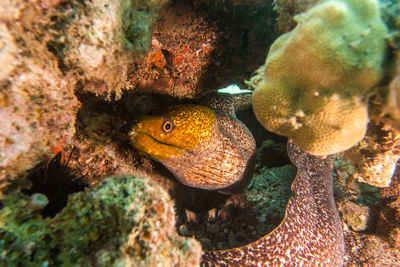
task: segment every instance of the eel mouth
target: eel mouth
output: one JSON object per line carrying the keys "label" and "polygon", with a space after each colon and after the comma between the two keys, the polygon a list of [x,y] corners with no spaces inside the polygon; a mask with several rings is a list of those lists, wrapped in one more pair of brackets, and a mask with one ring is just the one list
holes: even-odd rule
{"label": "eel mouth", "polygon": [[161,145],[163,145],[176,148],[179,149],[185,150],[184,148],[176,145],[163,142],[155,138],[149,134],[145,132],[140,132],[140,131],[135,134],[144,135],[145,135],[151,139],[153,141]]}
{"label": "eel mouth", "polygon": [[129,134],[132,145],[139,151],[157,160],[165,160],[172,156],[177,156],[185,152],[186,150],[185,148],[172,144],[163,142],[155,138],[149,134],[145,132],[132,130]]}

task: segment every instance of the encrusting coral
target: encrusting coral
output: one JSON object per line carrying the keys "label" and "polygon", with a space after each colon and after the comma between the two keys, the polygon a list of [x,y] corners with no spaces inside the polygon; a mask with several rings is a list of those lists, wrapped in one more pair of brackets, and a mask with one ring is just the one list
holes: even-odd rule
{"label": "encrusting coral", "polygon": [[397,162],[400,157],[400,136],[398,132],[392,129],[387,131],[381,129],[373,134],[369,132],[359,144],[349,150],[345,151],[343,155],[344,159],[349,160],[354,167],[354,171],[351,178],[355,179],[359,182],[367,183],[376,187],[385,187],[389,186],[397,165]]}
{"label": "encrusting coral", "polygon": [[389,92],[387,98],[387,102],[384,108],[383,113],[389,114],[391,118],[389,124],[399,130],[400,130],[400,51],[397,56],[397,76],[393,79],[388,87],[389,88]]}
{"label": "encrusting coral", "polygon": [[117,1],[95,0],[76,7],[66,17],[74,16],[70,23],[66,24],[65,31],[66,38],[69,38],[67,43],[63,43],[66,64],[76,66],[81,69],[86,80],[84,86],[84,90],[110,98],[114,96],[117,98],[121,97],[122,89],[127,86],[128,72],[128,64],[134,60],[143,57],[147,52],[151,43],[151,35],[154,24],[158,15],[159,9],[169,0],[156,0],[152,1],[140,0],[121,0]]}
{"label": "encrusting coral", "polygon": [[276,28],[279,33],[283,33],[287,32],[291,30],[296,26],[296,22],[293,18],[295,15],[306,11],[318,2],[318,0],[273,0],[274,9],[279,15],[276,24]]}
{"label": "encrusting coral", "polygon": [[389,68],[386,72],[386,80],[379,89],[374,97],[371,98],[370,105],[370,119],[383,123],[385,128],[388,129],[392,127],[398,131],[400,131],[400,16],[399,18],[400,10],[400,0],[381,0],[380,2],[382,17],[389,29],[389,33],[387,38],[389,46],[388,56],[386,64]]}
{"label": "encrusting coral", "polygon": [[128,63],[134,59],[145,55],[150,44],[152,28],[160,8],[167,0],[148,1],[144,0],[130,0],[110,1],[98,0],[86,2],[76,1],[11,1],[7,0],[0,3],[0,85],[0,187],[4,187],[8,182],[35,165],[44,158],[48,158],[52,148],[59,146],[62,140],[69,140],[74,135],[76,114],[80,104],[74,92],[79,90],[94,93],[105,98],[119,97],[126,84]]}
{"label": "encrusting coral", "polygon": [[340,213],[342,220],[351,230],[356,231],[365,231],[368,227],[368,221],[371,215],[370,214],[371,212],[369,207],[356,204],[356,203],[342,199],[341,201],[337,201],[336,204]]}
{"label": "encrusting coral", "polygon": [[111,177],[85,191],[70,195],[68,205],[53,218],[48,217],[42,218],[37,207],[37,197],[31,198],[17,191],[9,194],[1,201],[0,218],[0,261],[8,266],[29,266],[33,265],[42,266],[57,265],[70,266],[74,265],[107,266],[155,266],[159,264],[163,266],[198,266],[202,252],[200,244],[195,240],[178,236],[175,229],[175,216],[174,205],[168,194],[158,185],[149,183],[146,179],[129,176],[121,177]]}
{"label": "encrusting coral", "polygon": [[45,30],[49,25],[48,17],[44,15],[43,10],[37,5],[15,1],[1,1],[0,6],[0,59],[1,67],[0,78],[0,188],[4,186],[12,179],[22,172],[32,167],[39,162],[41,158],[60,142],[63,138],[72,136],[75,130],[74,125],[76,113],[79,107],[79,103],[73,92],[73,86],[76,81],[75,77],[64,73],[59,69],[57,57],[49,50],[49,43],[56,33]]}
{"label": "encrusting coral", "polygon": [[325,155],[342,151],[353,146],[362,139],[366,131],[368,120],[366,94],[380,79],[382,75],[381,66],[386,47],[385,39],[387,30],[380,17],[378,2],[374,0],[357,1],[353,0],[337,0],[333,1],[323,1],[306,12],[294,17],[298,24],[294,30],[279,37],[271,47],[265,65],[260,68],[257,76],[252,79],[255,90],[253,96],[253,106],[256,117],[267,130],[293,138],[294,142],[307,152],[318,155]]}

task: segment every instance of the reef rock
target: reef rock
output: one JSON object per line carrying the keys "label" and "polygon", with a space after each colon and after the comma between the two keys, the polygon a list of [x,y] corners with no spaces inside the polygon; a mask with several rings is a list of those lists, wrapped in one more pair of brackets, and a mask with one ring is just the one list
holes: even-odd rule
{"label": "reef rock", "polygon": [[111,177],[95,186],[70,196],[67,206],[52,218],[48,217],[43,218],[31,202],[37,202],[18,191],[8,194],[6,198],[2,200],[0,212],[0,260],[8,266],[27,265],[49,266],[58,265],[115,266],[156,266],[160,264],[164,266],[193,266],[198,265],[202,251],[200,244],[195,240],[178,236],[175,227],[175,216],[174,205],[166,191],[156,184],[150,184],[146,179],[129,176],[124,177]]}

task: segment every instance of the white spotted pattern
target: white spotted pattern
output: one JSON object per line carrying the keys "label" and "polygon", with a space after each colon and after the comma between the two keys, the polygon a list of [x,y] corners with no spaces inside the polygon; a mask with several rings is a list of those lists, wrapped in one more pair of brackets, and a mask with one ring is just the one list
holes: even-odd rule
{"label": "white spotted pattern", "polygon": [[203,257],[201,267],[216,266],[343,266],[344,246],[342,224],[334,201],[333,192],[332,163],[330,159],[322,159],[304,152],[293,143],[288,142],[288,153],[291,160],[297,167],[297,175],[292,184],[293,195],[288,203],[284,219],[278,227],[262,238],[248,245],[233,249],[207,252]]}

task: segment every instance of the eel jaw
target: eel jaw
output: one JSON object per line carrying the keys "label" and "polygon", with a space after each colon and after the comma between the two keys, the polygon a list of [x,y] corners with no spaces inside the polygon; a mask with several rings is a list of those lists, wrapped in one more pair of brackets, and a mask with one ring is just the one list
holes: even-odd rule
{"label": "eel jaw", "polygon": [[143,132],[134,128],[134,129],[130,131],[128,135],[132,145],[140,152],[154,159],[162,162],[173,156],[178,156],[185,152],[185,149],[181,147],[175,145],[162,142],[145,132]]}

